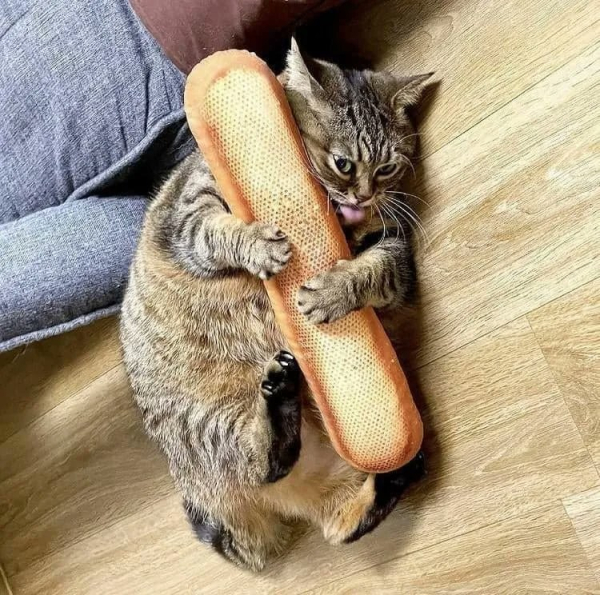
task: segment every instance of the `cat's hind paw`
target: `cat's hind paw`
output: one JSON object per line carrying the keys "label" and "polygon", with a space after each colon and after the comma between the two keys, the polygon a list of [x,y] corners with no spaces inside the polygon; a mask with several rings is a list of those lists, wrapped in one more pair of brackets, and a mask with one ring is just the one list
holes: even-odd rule
{"label": "cat's hind paw", "polygon": [[286,476],[292,469],[299,457],[301,446],[300,428],[301,422],[300,369],[294,357],[286,351],[281,351],[266,365],[259,389],[266,401],[272,432],[272,442],[269,451],[269,469],[266,480],[269,484]]}
{"label": "cat's hind paw", "polygon": [[261,391],[264,397],[269,400],[274,398],[281,397],[295,396],[298,392],[298,383],[300,372],[297,362],[293,355],[286,351],[281,350],[268,364],[265,369],[261,383]]}

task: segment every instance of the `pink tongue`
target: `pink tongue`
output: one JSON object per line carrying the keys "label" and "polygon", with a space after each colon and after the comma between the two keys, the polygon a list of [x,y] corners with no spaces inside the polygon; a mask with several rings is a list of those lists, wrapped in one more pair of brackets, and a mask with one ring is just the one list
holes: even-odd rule
{"label": "pink tongue", "polygon": [[353,224],[361,222],[365,216],[365,210],[359,207],[355,207],[348,205],[340,205],[339,210],[345,222]]}

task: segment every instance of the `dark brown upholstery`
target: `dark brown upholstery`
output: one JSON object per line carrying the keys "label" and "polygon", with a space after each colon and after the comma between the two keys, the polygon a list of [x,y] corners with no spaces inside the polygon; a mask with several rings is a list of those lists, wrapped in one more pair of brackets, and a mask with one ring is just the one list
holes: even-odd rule
{"label": "dark brown upholstery", "polygon": [[316,14],[340,3],[340,0],[131,0],[131,4],[144,24],[176,66],[186,74],[203,58],[218,50],[234,48],[249,49],[268,59],[280,50],[294,28]]}

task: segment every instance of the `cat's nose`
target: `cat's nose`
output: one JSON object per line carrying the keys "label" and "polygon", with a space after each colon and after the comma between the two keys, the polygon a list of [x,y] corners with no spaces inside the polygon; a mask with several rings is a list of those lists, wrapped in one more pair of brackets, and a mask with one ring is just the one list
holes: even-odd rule
{"label": "cat's nose", "polygon": [[372,199],[374,195],[370,194],[355,194],[356,198],[359,204],[362,203],[366,202]]}

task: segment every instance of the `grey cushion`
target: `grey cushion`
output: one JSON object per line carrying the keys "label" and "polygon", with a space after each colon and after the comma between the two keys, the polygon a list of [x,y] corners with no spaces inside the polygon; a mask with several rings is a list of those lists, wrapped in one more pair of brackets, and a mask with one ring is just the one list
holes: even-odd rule
{"label": "grey cushion", "polygon": [[5,339],[0,345],[0,349],[4,350],[63,331],[117,311],[127,279],[127,272],[135,247],[147,202],[145,198],[91,198],[69,202],[24,217],[3,226],[0,235],[0,336]]}
{"label": "grey cushion", "polygon": [[183,76],[167,58],[131,10],[127,0],[1,0],[0,5],[0,239],[0,351],[59,332],[117,310],[124,291],[129,265],[140,229],[149,189],[194,147],[182,109]]}

